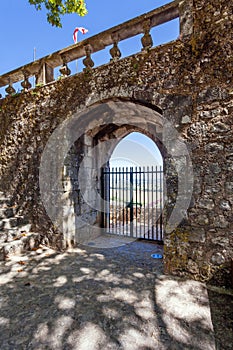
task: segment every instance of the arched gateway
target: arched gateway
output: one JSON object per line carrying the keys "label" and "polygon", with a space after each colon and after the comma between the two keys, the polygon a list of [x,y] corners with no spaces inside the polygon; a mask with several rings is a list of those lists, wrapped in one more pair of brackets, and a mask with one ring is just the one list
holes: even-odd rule
{"label": "arched gateway", "polygon": [[[155,207],[156,214],[149,213],[149,208],[143,207],[145,214],[163,217],[163,230],[168,233],[174,230],[183,219],[191,199],[193,178],[192,173],[192,166],[187,148],[180,138],[178,133],[171,123],[162,116],[162,111],[157,107],[147,106],[137,103],[118,99],[114,99],[95,104],[84,111],[75,114],[58,127],[53,133],[49,139],[43,153],[40,168],[40,185],[41,197],[46,210],[54,225],[63,235],[64,245],[69,246],[78,243],[86,243],[110,228],[108,220],[109,214],[109,200],[107,192],[108,173],[106,167],[114,149],[121,139],[133,131],[138,131],[150,137],[158,146],[164,159],[165,179],[159,178],[160,186],[166,189],[163,199],[166,206]],[[142,237],[150,239],[163,240],[162,226],[155,221],[147,231],[155,230],[158,234],[145,232],[145,226]],[[131,225],[130,236],[140,237],[135,232],[138,228],[132,228],[133,199],[127,198],[130,218],[126,218],[127,224]],[[173,178],[172,191],[169,183],[169,176]],[[149,179],[149,172],[140,176]],[[181,161],[185,166],[180,172]],[[158,178],[158,172],[153,175]],[[135,208],[138,210],[138,203]]]}

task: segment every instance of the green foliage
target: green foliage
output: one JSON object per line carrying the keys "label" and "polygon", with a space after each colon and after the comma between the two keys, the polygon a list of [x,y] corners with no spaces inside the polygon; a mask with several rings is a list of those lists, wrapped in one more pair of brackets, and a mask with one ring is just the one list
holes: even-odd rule
{"label": "green foliage", "polygon": [[62,27],[61,20],[61,16],[62,16],[66,14],[76,13],[81,16],[85,16],[87,14],[86,3],[85,5],[85,0],[28,0],[31,5],[34,5],[37,10],[41,10],[44,5],[47,10],[47,21],[52,25],[58,27]]}

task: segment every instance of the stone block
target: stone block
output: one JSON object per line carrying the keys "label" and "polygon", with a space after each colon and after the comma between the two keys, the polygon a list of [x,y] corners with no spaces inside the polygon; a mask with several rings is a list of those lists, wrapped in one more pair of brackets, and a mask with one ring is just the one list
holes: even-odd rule
{"label": "stone block", "polygon": [[215,207],[215,205],[213,199],[206,197],[207,198],[202,198],[197,202],[197,206],[200,208],[211,210]]}
{"label": "stone block", "polygon": [[232,209],[229,201],[225,200],[222,200],[219,205],[220,209],[224,210],[225,211],[230,211]]}
{"label": "stone block", "polygon": [[192,122],[190,116],[186,115],[184,116],[183,116],[181,120],[181,124],[188,124]]}
{"label": "stone block", "polygon": [[215,265],[220,265],[224,264],[226,259],[225,258],[223,254],[219,252],[214,252],[211,257],[211,262]]}
{"label": "stone block", "polygon": [[210,143],[205,146],[205,150],[208,152],[215,153],[217,153],[224,150],[224,145],[220,143],[214,142],[216,143]]}
{"label": "stone block", "polygon": [[199,242],[204,243],[206,239],[206,234],[204,229],[202,228],[192,228],[189,237],[189,241],[192,242]]}
{"label": "stone block", "polygon": [[227,92],[224,88],[218,87],[207,87],[199,93],[197,100],[198,103],[207,103],[217,100],[217,101],[226,99],[228,97],[228,93]]}

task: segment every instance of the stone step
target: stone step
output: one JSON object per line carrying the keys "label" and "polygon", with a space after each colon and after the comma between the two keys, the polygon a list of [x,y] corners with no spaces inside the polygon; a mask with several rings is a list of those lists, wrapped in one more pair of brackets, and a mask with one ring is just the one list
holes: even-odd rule
{"label": "stone step", "polygon": [[0,206],[4,205],[7,206],[11,204],[11,202],[10,198],[2,196],[0,196]]}
{"label": "stone step", "polygon": [[14,214],[15,216],[17,212],[17,208],[15,207],[7,207],[3,208],[0,208],[0,219],[9,218],[14,216]]}
{"label": "stone step", "polygon": [[26,219],[22,216],[17,214],[18,207],[12,205],[10,198],[6,196],[3,192],[0,192],[0,259],[6,259],[6,257],[15,254],[21,253],[29,249],[36,248],[40,241],[38,234],[32,233],[30,232],[31,226]]}
{"label": "stone step", "polygon": [[9,229],[17,227],[22,225],[27,224],[27,220],[22,216],[13,216],[15,217],[5,218],[0,220],[0,230],[9,230]]}
{"label": "stone step", "polygon": [[6,231],[0,231],[0,248],[2,244],[7,242],[8,240],[9,235],[8,234]]}
{"label": "stone step", "polygon": [[22,253],[26,251],[31,250],[34,248],[38,248],[40,244],[40,234],[31,232],[29,233],[17,240],[13,240],[2,244],[0,250],[0,260],[4,260],[13,255]]}
{"label": "stone step", "polygon": [[16,239],[21,237],[22,236],[26,233],[29,233],[31,228],[31,224],[24,224],[10,229],[6,229],[2,231],[0,231],[0,245],[3,243],[5,243]]}

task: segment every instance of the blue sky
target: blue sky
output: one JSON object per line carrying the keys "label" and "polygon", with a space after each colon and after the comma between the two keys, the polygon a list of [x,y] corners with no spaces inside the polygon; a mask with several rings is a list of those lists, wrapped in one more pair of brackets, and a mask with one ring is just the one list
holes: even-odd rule
{"label": "blue sky", "polygon": [[140,133],[133,132],[127,136],[121,141],[119,143],[114,150],[110,159],[110,167],[133,167],[162,166],[163,162],[161,154],[156,145],[151,139],[144,135]]}
{"label": "blue sky", "polygon": [[[0,23],[0,30],[1,34],[0,41],[1,48],[0,63],[0,75],[10,71],[33,61],[35,49],[37,59],[68,46],[73,44],[72,34],[76,26],[81,26],[88,29],[88,33],[83,35],[79,32],[79,41],[89,37],[142,14],[168,3],[172,0],[120,0],[116,1],[106,0],[87,0],[88,14],[83,17],[73,14],[62,17],[62,28],[56,28],[47,23],[45,10],[40,11],[36,11],[34,6],[30,5],[27,0],[1,0]],[[177,19],[161,26],[152,29],[151,32],[155,46],[176,39],[179,34],[179,24]],[[140,36],[118,44],[123,57],[141,50]],[[110,61],[109,48],[104,51],[97,52],[92,57],[96,66]],[[149,148],[148,140],[141,136],[132,134],[124,140],[127,142],[136,142]],[[75,61],[68,66],[75,74]],[[79,71],[83,67],[81,58],[78,63]],[[55,79],[59,76],[58,68],[55,74]],[[5,88],[0,88],[0,93],[4,94]],[[18,89],[19,84],[14,88]],[[160,162],[159,155],[158,162]]]}

